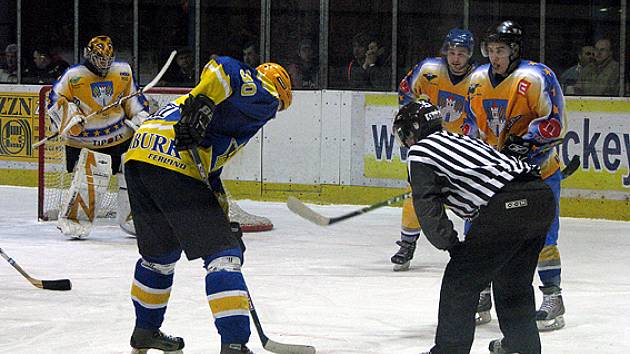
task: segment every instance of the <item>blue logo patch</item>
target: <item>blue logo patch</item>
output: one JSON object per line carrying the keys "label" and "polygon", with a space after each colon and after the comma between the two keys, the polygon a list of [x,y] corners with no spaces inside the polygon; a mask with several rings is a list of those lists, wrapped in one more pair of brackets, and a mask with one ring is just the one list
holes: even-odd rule
{"label": "blue logo patch", "polygon": [[508,100],[500,99],[488,99],[483,101],[483,107],[486,114],[488,126],[495,134],[497,138],[505,125],[506,117],[506,111],[508,103]]}
{"label": "blue logo patch", "polygon": [[439,90],[438,95],[438,106],[445,122],[452,122],[460,119],[464,111],[465,103],[465,99],[463,96],[459,95],[446,91]]}
{"label": "blue logo patch", "polygon": [[107,105],[112,102],[114,94],[113,82],[109,81],[103,82],[95,82],[90,84],[91,91],[93,99],[99,104],[103,106]]}

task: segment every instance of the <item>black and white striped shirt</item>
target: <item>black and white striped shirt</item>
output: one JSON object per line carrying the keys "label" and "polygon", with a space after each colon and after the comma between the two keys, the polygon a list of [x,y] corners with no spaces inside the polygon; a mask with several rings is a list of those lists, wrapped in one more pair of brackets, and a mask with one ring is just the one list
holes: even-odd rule
{"label": "black and white striped shirt", "polygon": [[537,166],[527,164],[514,157],[506,156],[480,140],[443,131],[431,134],[409,149],[408,157],[410,180],[413,192],[414,206],[426,235],[430,232],[438,233],[448,241],[440,248],[447,249],[449,244],[456,241],[456,234],[444,211],[444,205],[448,206],[457,215],[466,219],[474,218],[478,213],[480,207],[485,206],[494,195],[509,182],[519,176],[528,174],[539,169]]}

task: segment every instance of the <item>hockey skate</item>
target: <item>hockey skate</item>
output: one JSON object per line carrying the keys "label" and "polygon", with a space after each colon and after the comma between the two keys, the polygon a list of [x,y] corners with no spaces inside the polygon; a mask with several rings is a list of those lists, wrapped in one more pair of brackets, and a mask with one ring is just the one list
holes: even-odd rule
{"label": "hockey skate", "polygon": [[404,271],[408,270],[410,266],[410,262],[413,257],[416,247],[416,241],[411,242],[403,240],[400,240],[395,243],[400,246],[400,248],[395,255],[391,257],[391,262],[394,264],[393,269],[395,271]]}
{"label": "hockey skate", "polygon": [[489,352],[492,354],[506,354],[511,353],[513,352],[507,350],[503,345],[502,343],[502,339],[495,339],[489,343]]}
{"label": "hockey skate", "polygon": [[133,347],[131,354],[147,354],[149,349],[155,349],[160,350],[167,354],[183,354],[184,340],[180,337],[169,336],[158,330],[149,330],[136,327],[132,335],[130,342],[132,349]]}
{"label": "hockey skate", "polygon": [[221,350],[220,354],[256,354],[246,347],[246,345],[236,344],[222,344],[221,346]]}
{"label": "hockey skate", "polygon": [[539,331],[550,331],[560,329],[566,325],[563,317],[565,310],[561,293],[561,289],[557,286],[549,286],[547,287],[539,287],[543,293],[543,300],[540,309],[537,311],[536,316],[537,324]]}
{"label": "hockey skate", "polygon": [[476,325],[481,325],[489,323],[491,320],[491,315],[490,311],[492,308],[491,287],[488,287],[480,293],[476,316],[475,317],[475,321]]}

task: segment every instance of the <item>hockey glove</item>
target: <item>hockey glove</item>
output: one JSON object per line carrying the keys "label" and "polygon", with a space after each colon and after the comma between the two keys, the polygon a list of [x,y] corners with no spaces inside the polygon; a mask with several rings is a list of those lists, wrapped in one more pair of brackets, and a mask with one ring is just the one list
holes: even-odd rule
{"label": "hockey glove", "polygon": [[174,125],[175,137],[175,147],[179,150],[187,150],[195,147],[200,144],[204,137],[206,129],[212,118],[215,105],[213,101],[205,95],[200,94],[196,96],[190,95],[180,107],[181,112],[179,121]]}
{"label": "hockey glove", "polygon": [[511,134],[506,139],[501,150],[502,153],[507,155],[516,157],[520,160],[524,160],[528,158],[534,147],[538,145],[534,143],[536,142],[525,140],[519,136]]}

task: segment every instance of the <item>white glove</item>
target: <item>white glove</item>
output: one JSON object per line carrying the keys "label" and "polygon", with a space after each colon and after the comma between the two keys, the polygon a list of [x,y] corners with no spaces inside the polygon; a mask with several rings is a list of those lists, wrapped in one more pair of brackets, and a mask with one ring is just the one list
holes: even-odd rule
{"label": "white glove", "polygon": [[149,116],[149,113],[145,111],[139,111],[131,120],[131,122],[135,124],[136,126],[140,126],[144,121],[146,121]]}

